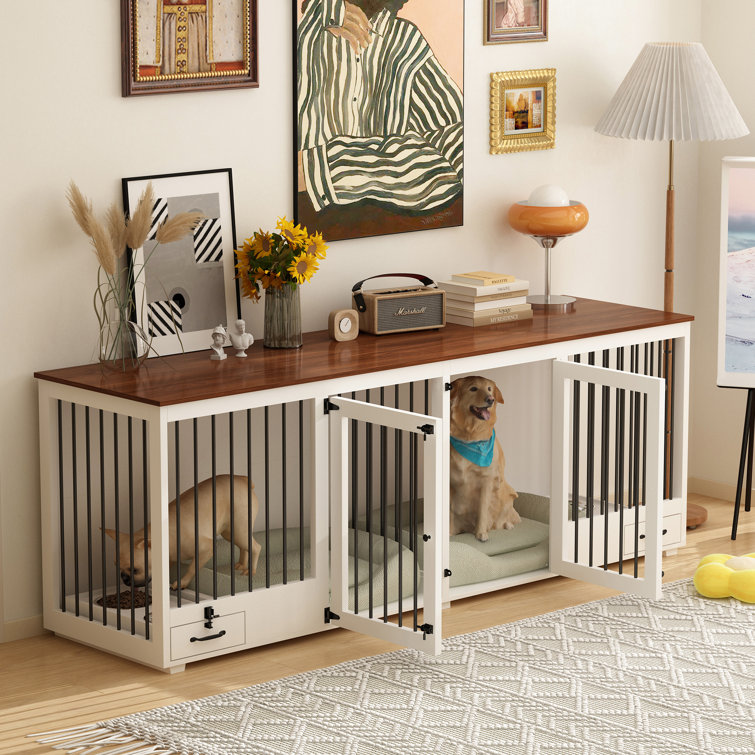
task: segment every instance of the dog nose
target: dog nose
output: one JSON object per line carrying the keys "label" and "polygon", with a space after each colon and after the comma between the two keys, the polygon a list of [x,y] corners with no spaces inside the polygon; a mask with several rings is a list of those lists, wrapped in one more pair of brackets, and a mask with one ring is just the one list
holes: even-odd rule
{"label": "dog nose", "polygon": [[122,570],[121,574],[121,578],[124,584],[128,586],[130,586],[131,581],[129,572],[123,572]]}
{"label": "dog nose", "polygon": [[495,398],[489,396],[486,398],[486,402],[488,406],[492,406],[495,402]]}

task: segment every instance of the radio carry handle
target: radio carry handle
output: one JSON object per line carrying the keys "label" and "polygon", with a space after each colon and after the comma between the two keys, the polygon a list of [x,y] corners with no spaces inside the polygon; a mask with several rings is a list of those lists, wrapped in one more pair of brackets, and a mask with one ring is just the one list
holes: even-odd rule
{"label": "radio carry handle", "polygon": [[431,286],[437,288],[437,284],[430,278],[421,274],[409,273],[385,273],[368,277],[354,284],[352,291],[357,309],[362,313],[366,311],[366,306],[362,292],[363,284],[370,280],[378,278],[393,277],[403,277],[412,278],[419,281],[424,286]]}

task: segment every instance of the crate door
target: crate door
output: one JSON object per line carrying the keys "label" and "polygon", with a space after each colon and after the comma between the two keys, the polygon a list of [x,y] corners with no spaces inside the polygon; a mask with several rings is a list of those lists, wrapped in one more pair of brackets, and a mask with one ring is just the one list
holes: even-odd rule
{"label": "crate door", "polygon": [[553,364],[553,436],[550,535],[550,570],[558,574],[656,599],[661,595],[662,460],[663,382],[660,378],[612,370],[581,363],[556,360]]}
{"label": "crate door", "polygon": [[440,482],[441,464],[441,419],[337,396],[329,399],[331,468],[331,596],[330,617],[340,626],[403,646],[438,654],[441,650],[441,507]]}

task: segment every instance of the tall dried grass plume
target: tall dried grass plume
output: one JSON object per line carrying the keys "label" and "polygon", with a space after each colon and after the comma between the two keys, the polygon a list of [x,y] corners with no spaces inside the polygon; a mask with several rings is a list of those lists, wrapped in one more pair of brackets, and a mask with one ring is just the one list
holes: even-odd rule
{"label": "tall dried grass plume", "polygon": [[155,239],[160,243],[169,243],[180,240],[193,231],[205,217],[204,213],[196,211],[180,213],[168,219],[157,228]]}

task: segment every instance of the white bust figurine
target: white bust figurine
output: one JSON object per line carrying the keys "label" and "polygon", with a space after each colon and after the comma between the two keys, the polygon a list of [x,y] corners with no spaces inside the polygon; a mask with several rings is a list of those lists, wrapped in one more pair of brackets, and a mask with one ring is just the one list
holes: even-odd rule
{"label": "white bust figurine", "polygon": [[253,344],[254,340],[252,335],[246,331],[245,321],[239,318],[234,325],[234,329],[229,335],[233,348],[236,349],[236,357],[244,358],[248,355],[244,352]]}
{"label": "white bust figurine", "polygon": [[212,341],[210,359],[218,361],[226,359],[227,357],[223,347],[228,336],[223,326],[219,325],[212,330]]}

